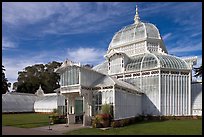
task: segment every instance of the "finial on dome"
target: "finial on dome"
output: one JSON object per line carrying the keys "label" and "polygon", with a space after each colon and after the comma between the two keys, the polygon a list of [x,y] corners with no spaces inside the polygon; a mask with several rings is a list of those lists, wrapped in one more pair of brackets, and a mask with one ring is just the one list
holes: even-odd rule
{"label": "finial on dome", "polygon": [[140,20],[140,18],[138,12],[138,8],[136,4],[136,13],[134,18],[135,24],[139,24]]}

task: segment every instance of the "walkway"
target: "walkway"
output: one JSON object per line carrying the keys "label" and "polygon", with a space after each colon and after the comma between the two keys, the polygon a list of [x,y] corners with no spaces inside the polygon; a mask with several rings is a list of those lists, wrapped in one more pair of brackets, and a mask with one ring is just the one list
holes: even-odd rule
{"label": "walkway", "polygon": [[49,126],[40,127],[34,128],[20,128],[7,126],[3,126],[2,129],[2,135],[63,135],[64,132],[66,132],[77,129],[82,128],[84,128],[82,124],[70,124],[69,127],[66,127],[66,124],[57,124],[50,126],[51,131],[50,129],[49,131]]}

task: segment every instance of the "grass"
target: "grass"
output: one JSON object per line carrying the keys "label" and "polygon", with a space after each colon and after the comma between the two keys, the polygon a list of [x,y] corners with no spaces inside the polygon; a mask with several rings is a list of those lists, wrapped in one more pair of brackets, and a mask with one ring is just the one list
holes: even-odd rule
{"label": "grass", "polygon": [[[200,119],[196,120],[192,119],[184,120],[178,120],[158,121],[145,121],[131,125],[119,128],[112,128],[108,130],[103,130],[95,128],[84,128],[77,130],[76,130],[64,133],[70,135],[202,135],[202,119]],[[25,113],[23,114],[2,114],[2,126],[11,126],[25,128],[30,128],[43,126],[47,126],[49,125],[49,121],[48,117],[50,114],[29,113]]]}
{"label": "grass", "polygon": [[135,124],[124,127],[118,128],[112,128],[108,130],[103,130],[95,128],[85,128],[68,132],[67,132],[64,134],[71,135],[202,135],[202,120],[200,119],[198,120],[178,120],[158,121],[145,121]]}
{"label": "grass", "polygon": [[49,120],[48,116],[51,114],[47,114],[31,113],[26,113],[22,114],[2,114],[2,126],[11,126],[25,128],[31,128],[36,127],[45,126],[49,125]]}

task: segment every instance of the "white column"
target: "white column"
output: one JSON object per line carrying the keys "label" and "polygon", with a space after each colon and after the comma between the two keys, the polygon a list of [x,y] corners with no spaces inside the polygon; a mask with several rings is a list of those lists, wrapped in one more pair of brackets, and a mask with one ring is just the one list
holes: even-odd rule
{"label": "white column", "polygon": [[166,75],[164,74],[163,73],[164,79],[163,83],[164,81],[164,90],[163,88],[164,92],[164,112],[163,110],[164,114],[162,115],[166,115],[167,114],[166,109],[167,111],[167,105],[166,101],[167,103],[166,96],[167,96],[166,89],[167,85],[166,84]]}
{"label": "white column", "polygon": [[113,95],[113,117],[115,118],[116,117],[115,106],[115,84],[113,87],[113,93],[112,91]]}
{"label": "white column", "polygon": [[178,108],[178,102],[177,104],[178,100],[178,95],[177,91],[178,83],[177,85],[178,77],[176,74],[175,79],[175,104],[174,102],[175,106],[175,115],[178,115],[178,110],[177,112]]}
{"label": "white column", "polygon": [[67,125],[66,125],[68,128],[69,124],[69,99],[68,95],[66,99],[67,103]]}
{"label": "white column", "polygon": [[190,113],[189,109],[190,110],[189,104],[190,100],[189,95],[190,97],[189,92],[190,94],[189,89],[188,81],[189,82],[188,76],[185,76],[186,84],[186,86],[187,98],[186,97],[187,101],[186,103],[187,109],[187,115],[190,115],[189,111]]}
{"label": "white column", "polygon": [[192,115],[192,111],[191,98],[191,72],[189,72],[189,77],[188,75],[189,83],[189,115]]}
{"label": "white column", "polygon": [[184,115],[186,115],[186,107],[187,109],[186,104],[187,106],[186,101],[186,96],[187,98],[186,89],[185,85],[186,86],[185,84],[187,82],[185,80],[185,76],[183,76],[183,88],[184,92],[184,96],[183,100],[184,98],[183,106],[184,110],[183,111]]}
{"label": "white column", "polygon": [[172,110],[171,106],[172,108],[171,102],[172,104],[172,99],[171,101],[172,97],[171,99],[172,93],[171,91],[173,90],[171,90],[172,86],[171,82],[172,84],[171,79],[172,81],[171,75],[171,73],[169,76],[170,78],[169,83],[170,81],[169,86],[169,101],[170,99],[169,104],[169,109],[170,107],[169,112],[170,115],[172,112],[171,108]]}
{"label": "white column", "polygon": [[86,116],[85,107],[86,109],[85,104],[86,106],[85,101],[85,97],[83,95],[83,126],[85,126],[85,114]]}
{"label": "white column", "polygon": [[185,115],[185,97],[186,99],[185,91],[184,78],[184,76],[182,76],[182,92],[183,90],[182,99],[182,114]]}
{"label": "white column", "polygon": [[181,106],[181,115],[183,115],[183,98],[184,94],[183,89],[183,76],[180,77],[181,81],[181,85],[180,83],[181,89],[181,102],[180,100],[181,104],[180,102]]}
{"label": "white column", "polygon": [[170,113],[170,99],[169,101],[170,97],[170,93],[169,89],[170,85],[170,77],[168,73],[167,75],[167,115],[171,114]]}
{"label": "white column", "polygon": [[178,77],[178,90],[177,88],[178,92],[177,90],[178,94],[178,115],[180,115],[180,101],[181,97],[180,99],[181,94],[180,85],[180,74]]}
{"label": "white column", "polygon": [[184,84],[185,90],[185,96],[186,94],[185,99],[185,109],[186,107],[185,111],[185,115],[188,115],[188,102],[187,104],[188,100],[188,91],[186,87],[186,81],[187,83],[186,78],[186,76],[184,76],[185,86]]}
{"label": "white column", "polygon": [[159,115],[161,115],[161,109],[162,111],[161,106],[161,102],[162,104],[161,100],[162,96],[161,95],[161,70],[159,70]]}
{"label": "white column", "polygon": [[172,105],[172,114],[175,115],[175,75],[176,74],[172,75],[172,80],[173,85],[172,88],[173,86],[172,90],[173,88],[172,93],[173,102]]}
{"label": "white column", "polygon": [[72,114],[75,114],[75,97],[72,97],[72,109],[71,107],[72,111]]}
{"label": "white column", "polygon": [[81,74],[81,68],[79,68],[79,84],[80,86],[82,82],[81,81],[81,76],[82,72]]}

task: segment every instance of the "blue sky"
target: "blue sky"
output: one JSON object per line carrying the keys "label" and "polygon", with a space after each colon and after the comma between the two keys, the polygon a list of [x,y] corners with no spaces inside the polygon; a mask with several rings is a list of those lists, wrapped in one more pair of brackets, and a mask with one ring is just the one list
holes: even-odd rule
{"label": "blue sky", "polygon": [[158,28],[169,53],[181,57],[185,57],[198,56],[198,67],[202,62],[202,2],[75,2],[33,2],[25,2],[21,3],[3,2],[2,7],[2,62],[6,70],[6,76],[11,83],[17,81],[18,71],[22,71],[27,66],[42,63],[47,63],[53,61],[63,62],[66,58],[76,62],[87,63],[96,65],[104,61],[104,55],[115,32],[119,31],[121,28],[134,22],[135,8],[136,4],[138,4],[140,19],[145,22],[149,22],[155,24]]}

